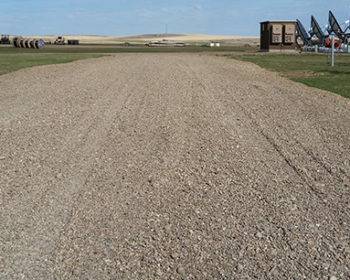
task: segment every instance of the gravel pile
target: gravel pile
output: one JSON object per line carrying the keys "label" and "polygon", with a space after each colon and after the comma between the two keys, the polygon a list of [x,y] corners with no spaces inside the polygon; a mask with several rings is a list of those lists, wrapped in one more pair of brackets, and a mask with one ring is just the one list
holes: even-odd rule
{"label": "gravel pile", "polygon": [[0,279],[350,279],[350,103],[347,99],[286,80],[254,65],[209,55],[171,54],[119,54],[115,56],[23,70],[0,77]]}

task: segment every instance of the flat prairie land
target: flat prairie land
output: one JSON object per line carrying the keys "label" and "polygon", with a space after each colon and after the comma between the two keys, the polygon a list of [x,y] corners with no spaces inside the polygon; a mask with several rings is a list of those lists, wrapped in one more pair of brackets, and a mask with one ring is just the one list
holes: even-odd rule
{"label": "flat prairie land", "polygon": [[[118,44],[126,42],[143,44],[150,41],[166,40],[175,41],[181,41],[187,43],[203,43],[213,41],[218,41],[225,42],[229,44],[239,45],[240,44],[248,44],[257,45],[260,41],[258,37],[250,36],[226,35],[217,35],[195,34],[145,34],[147,35],[125,36],[121,37],[115,36],[107,36],[85,35],[65,35],[64,37],[67,39],[78,39],[81,43],[88,44]],[[42,38],[48,40],[54,40],[57,36],[44,36],[34,35],[30,37]]]}
{"label": "flat prairie land", "polygon": [[250,63],[207,54],[118,54],[57,65],[40,66],[0,75],[0,279],[291,279],[350,279],[349,233],[350,229],[350,99],[292,81]]}

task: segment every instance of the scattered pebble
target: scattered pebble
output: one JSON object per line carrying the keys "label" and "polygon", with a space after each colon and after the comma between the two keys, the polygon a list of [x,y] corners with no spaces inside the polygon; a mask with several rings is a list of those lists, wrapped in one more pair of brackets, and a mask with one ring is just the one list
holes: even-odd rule
{"label": "scattered pebble", "polygon": [[298,209],[297,205],[292,205],[291,210],[292,211],[296,211]]}
{"label": "scattered pebble", "polygon": [[181,266],[180,265],[177,269],[177,273],[181,275],[182,276],[186,275],[185,274],[185,269]]}
{"label": "scattered pebble", "polygon": [[176,253],[172,253],[171,256],[171,258],[175,260],[178,259],[178,254]]}
{"label": "scattered pebble", "polygon": [[165,228],[166,233],[169,234],[171,233],[171,225],[166,225]]}
{"label": "scattered pebble", "polygon": [[343,179],[343,182],[345,186],[350,186],[350,180],[348,179]]}
{"label": "scattered pebble", "polygon": [[109,259],[106,259],[104,260],[107,265],[109,265],[113,262]]}
{"label": "scattered pebble", "polygon": [[[12,99],[3,99],[14,121],[4,123],[6,131],[0,157],[1,189],[4,182],[5,211],[1,229],[4,233],[3,250],[10,252],[14,248],[21,253],[22,268],[14,253],[0,256],[0,263],[9,263],[7,267],[0,266],[4,275],[17,274],[18,278],[30,279],[50,269],[59,269],[58,274],[69,275],[74,264],[75,277],[108,278],[110,273],[128,278],[145,278],[174,279],[234,278],[234,268],[244,277],[263,278],[271,266],[272,278],[292,278],[303,279],[304,275],[333,280],[343,279],[347,272],[347,250],[346,214],[350,207],[341,196],[346,191],[341,184],[333,186],[340,175],[336,172],[329,174],[322,169],[319,178],[325,180],[326,185],[317,185],[325,192],[331,184],[331,195],[321,195],[329,200],[325,208],[318,200],[308,206],[308,199],[314,195],[308,185],[314,176],[313,167],[322,165],[308,160],[314,154],[328,165],[346,169],[350,161],[346,153],[347,139],[339,136],[349,126],[345,119],[348,102],[344,99],[290,82],[284,80],[253,65],[206,56],[202,60],[195,55],[141,55],[101,58],[96,64],[88,61],[64,66],[50,66],[50,82],[31,84],[32,76],[42,77],[48,70],[39,68],[5,76],[1,81],[7,84],[1,94],[18,96],[19,106],[12,106]],[[58,232],[49,230],[66,223],[69,218],[56,263],[50,242],[42,242],[45,257],[32,243],[42,237],[51,240]],[[283,236],[269,221],[271,214],[291,231],[290,236]],[[256,78],[267,89],[260,92],[247,89]],[[316,122],[319,129],[327,129],[327,139],[321,139],[316,131],[310,128]],[[311,105],[313,101],[323,109],[322,116],[338,115],[336,119],[317,118],[320,107]],[[298,257],[304,269],[294,265],[289,257]],[[69,83],[73,69],[78,73],[73,86]],[[333,236],[329,230],[334,224],[340,226]],[[317,144],[307,146],[306,139],[317,139]],[[293,144],[297,141],[305,143],[307,150]],[[76,130],[81,132],[82,142],[74,137]],[[329,261],[329,270],[321,269],[324,261]],[[288,206],[297,210],[288,218]],[[25,81],[26,89],[17,86],[20,80]],[[25,124],[17,125],[16,119],[25,119]],[[221,89],[230,92],[229,96],[223,96]],[[187,84],[190,80],[193,85],[193,93]],[[344,173],[344,185],[350,182]],[[37,90],[38,85],[44,86],[45,90]],[[34,164],[28,162],[31,153]],[[48,259],[40,264],[42,256]],[[202,82],[207,89],[198,86]],[[119,182],[120,176],[127,181]]]}

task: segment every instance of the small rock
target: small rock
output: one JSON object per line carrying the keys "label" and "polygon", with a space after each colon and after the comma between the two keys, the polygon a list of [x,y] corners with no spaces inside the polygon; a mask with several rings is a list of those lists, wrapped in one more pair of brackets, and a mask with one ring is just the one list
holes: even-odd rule
{"label": "small rock", "polygon": [[259,231],[256,235],[256,237],[260,239],[263,238],[263,234],[260,232]]}
{"label": "small rock", "polygon": [[106,259],[104,260],[107,265],[109,265],[113,262],[109,259]]}
{"label": "small rock", "polygon": [[0,160],[5,160],[7,158],[4,156],[0,156]]}
{"label": "small rock", "polygon": [[171,225],[166,225],[165,228],[166,233],[169,234],[171,233]]}
{"label": "small rock", "polygon": [[350,186],[350,180],[348,179],[343,179],[343,184],[346,186]]}
{"label": "small rock", "polygon": [[170,255],[172,259],[176,260],[178,258],[178,254],[177,253],[173,253]]}
{"label": "small rock", "polygon": [[292,205],[291,207],[291,211],[296,211],[298,209],[297,205]]}
{"label": "small rock", "polygon": [[62,173],[58,173],[56,176],[57,179],[62,179],[63,178],[63,174]]}
{"label": "small rock", "polygon": [[337,277],[336,276],[332,276],[328,279],[331,280],[337,280]]}
{"label": "small rock", "polygon": [[181,266],[180,265],[177,269],[177,273],[181,275],[182,276],[186,275],[185,274],[185,269]]}
{"label": "small rock", "polygon": [[320,188],[324,188],[326,185],[323,183],[316,183],[316,187]]}
{"label": "small rock", "polygon": [[157,275],[155,276],[159,276],[157,277],[162,276],[162,270],[159,268],[158,268],[155,274]]}

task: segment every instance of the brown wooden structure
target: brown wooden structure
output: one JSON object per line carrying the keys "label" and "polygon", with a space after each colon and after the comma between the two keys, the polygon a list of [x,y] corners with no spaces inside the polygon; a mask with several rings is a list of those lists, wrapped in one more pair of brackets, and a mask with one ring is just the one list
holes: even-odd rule
{"label": "brown wooden structure", "polygon": [[260,51],[281,50],[293,50],[297,49],[296,21],[266,21],[260,23],[261,28],[260,45]]}

